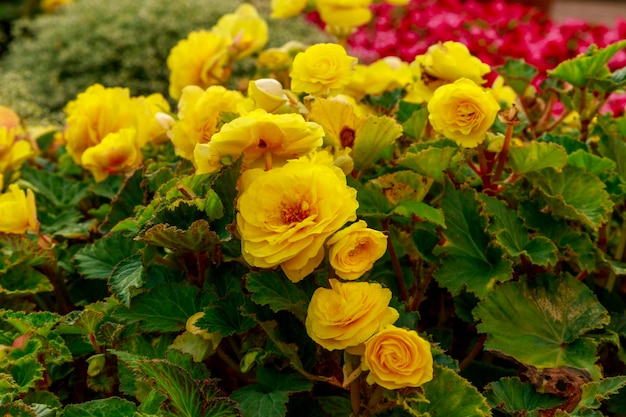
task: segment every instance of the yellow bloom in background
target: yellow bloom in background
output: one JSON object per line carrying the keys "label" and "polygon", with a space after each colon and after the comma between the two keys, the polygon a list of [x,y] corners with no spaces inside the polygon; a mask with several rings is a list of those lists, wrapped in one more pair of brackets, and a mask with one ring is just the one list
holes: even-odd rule
{"label": "yellow bloom in background", "polygon": [[8,129],[14,128],[18,128],[20,125],[20,117],[15,111],[8,107],[0,105],[0,128],[4,127]]}
{"label": "yellow bloom in background", "polygon": [[369,8],[372,0],[316,0],[316,6],[321,19],[327,25],[354,28],[363,25],[371,20],[372,16],[372,12]]}
{"label": "yellow bloom in background", "polygon": [[451,82],[461,78],[466,78],[471,80],[478,84],[483,84],[487,81],[483,77],[488,74],[491,70],[490,66],[484,63],[478,58],[472,55],[464,44],[452,41],[448,41],[443,43],[438,43],[430,46],[425,54],[415,58],[420,64],[426,74],[430,77]]}
{"label": "yellow bloom in background", "polygon": [[504,83],[504,80],[502,76],[498,76],[494,81],[491,88],[494,96],[498,102],[504,103],[507,107],[511,107],[517,98],[516,94],[512,88]]}
{"label": "yellow bloom in background", "polygon": [[305,158],[289,161],[285,166],[264,172],[260,170],[248,170],[243,173],[240,183],[240,195],[237,201],[237,227],[241,237],[243,257],[250,265],[261,268],[272,268],[279,265],[292,282],[297,282],[303,279],[320,264],[324,256],[324,243],[327,238],[342,227],[347,222],[356,220],[356,211],[358,204],[355,190],[347,185],[345,176],[339,168],[313,163]]}
{"label": "yellow bloom in background", "polygon": [[386,3],[399,6],[409,5],[407,4],[411,1],[409,0],[385,0],[385,4]]}
{"label": "yellow bloom in background", "polygon": [[283,18],[287,18],[295,16],[299,14],[304,11],[307,5],[307,0],[271,0],[271,13],[270,17],[278,19]]}
{"label": "yellow bloom in background", "polygon": [[387,238],[385,234],[379,231],[368,228],[365,221],[361,220],[335,233],[327,242],[330,263],[338,277],[348,280],[356,280],[372,268],[375,262],[383,256],[387,248]]}
{"label": "yellow bloom in background", "polygon": [[318,94],[325,95],[330,92],[335,93],[340,91],[350,82],[353,72],[353,67],[356,63],[357,59],[348,55],[343,47],[336,44],[323,43],[308,47],[304,52],[298,53],[294,59],[292,70],[290,74],[291,80],[291,89],[295,92],[304,92],[310,94]]}
{"label": "yellow bloom in background", "polygon": [[19,234],[24,234],[27,230],[36,231],[39,229],[35,200],[32,190],[28,189],[25,191],[19,188],[18,184],[10,184],[8,191],[0,195],[0,232]]}
{"label": "yellow bloom in background", "polygon": [[167,66],[170,71],[169,84],[169,94],[174,99],[179,99],[183,88],[190,85],[194,85],[204,88],[214,85],[222,85],[229,79],[231,70],[230,65],[229,49],[232,43],[231,38],[214,31],[201,30],[192,32],[185,39],[178,42],[172,49],[167,59]]}
{"label": "yellow bloom in background", "polygon": [[408,387],[418,387],[433,379],[433,360],[429,342],[420,337],[414,330],[408,330],[389,325],[365,342],[365,352],[362,357],[362,369],[369,372],[366,381],[370,384],[376,383],[384,388],[392,390]]}
{"label": "yellow bloom in background", "polygon": [[97,183],[107,178],[111,174],[117,174],[140,165],[143,159],[143,156],[137,142],[137,131],[132,128],[126,128],[116,132],[108,134],[98,145],[89,148],[82,154],[81,165],[93,174]]}
{"label": "yellow bloom in background", "polygon": [[237,60],[242,59],[262,49],[268,41],[268,26],[264,19],[260,17],[255,7],[247,2],[238,7],[234,13],[225,14],[221,17],[213,28],[213,30],[223,35],[232,39],[232,43],[231,48],[234,52],[232,59]]}
{"label": "yellow bloom in background", "polygon": [[297,158],[322,145],[323,128],[314,122],[308,122],[299,114],[273,114],[261,109],[257,109],[226,124],[212,138],[210,142],[195,147],[194,158],[198,174],[213,172],[219,168],[222,160],[233,161],[239,158],[243,154],[243,163],[245,169],[263,166],[267,169],[284,165],[287,160]]}
{"label": "yellow bloom in background", "polygon": [[[161,93],[157,93],[147,96],[141,96],[133,98],[144,106],[144,111],[137,114],[137,128],[138,132],[138,137],[143,138],[148,142],[162,143],[168,140],[167,135],[167,130],[158,120],[156,116],[159,113],[169,113],[171,109],[169,103]],[[146,143],[140,144],[142,146]]]}
{"label": "yellow bloom in background", "polygon": [[309,336],[317,343],[328,350],[354,348],[359,346],[384,327],[394,323],[399,317],[399,312],[388,305],[392,297],[392,292],[378,283],[354,282],[343,283],[335,279],[329,279],[331,289],[319,287],[314,293],[308,307],[305,325]]}
{"label": "yellow bloom in background", "polygon": [[194,160],[194,149],[196,144],[209,142],[218,129],[218,125],[222,112],[237,113],[238,107],[245,99],[241,92],[229,90],[221,86],[210,86],[206,90],[197,86],[188,86],[183,89],[178,105],[178,119],[174,124],[170,132],[170,138],[176,149],[176,154],[188,160]]}
{"label": "yellow bloom in background", "polygon": [[354,74],[351,81],[347,86],[345,92],[357,99],[361,99],[364,95],[379,95],[386,91],[398,88],[404,88],[412,82],[412,73],[408,63],[402,61],[396,57],[386,57],[368,65],[356,65]]}
{"label": "yellow bloom in background", "polygon": [[414,84],[410,87],[407,101],[416,102],[429,101],[436,89],[441,86],[455,81],[461,78],[467,78],[480,85],[486,83],[484,76],[491,71],[490,67],[471,54],[464,44],[452,41],[442,42],[430,46],[425,54],[416,56],[410,66],[414,76]]}
{"label": "yellow bloom in background", "polygon": [[53,12],[58,8],[74,2],[76,0],[41,0],[41,1],[40,5],[42,10],[47,13]]}
{"label": "yellow bloom in background", "polygon": [[155,118],[156,111],[166,105],[161,95],[135,98],[130,96],[130,91],[126,88],[115,87],[107,88],[99,84],[94,84],[78,95],[76,99],[68,103],[65,108],[67,128],[64,133],[66,148],[76,163],[80,165],[82,155],[86,149],[97,145],[109,134],[127,128],[134,128],[137,132],[137,141],[140,147],[164,132],[163,128],[157,125]]}
{"label": "yellow bloom in background", "polygon": [[428,104],[429,120],[433,128],[438,132],[462,146],[470,148],[475,147],[484,141],[488,129],[492,126],[499,111],[500,107],[492,92],[477,85],[469,79],[459,79],[453,83],[439,87]]}
{"label": "yellow bloom in background", "polygon": [[13,170],[19,168],[25,160],[32,158],[35,154],[35,151],[28,140],[18,138],[17,133],[19,131],[19,127],[9,128],[0,126],[0,173],[4,173],[9,170]]}
{"label": "yellow bloom in background", "polygon": [[270,78],[262,78],[264,79],[253,80],[249,81],[248,88],[248,95],[254,102],[256,107],[271,113],[279,110],[282,106],[288,102],[288,98],[283,89],[282,85],[277,80]]}

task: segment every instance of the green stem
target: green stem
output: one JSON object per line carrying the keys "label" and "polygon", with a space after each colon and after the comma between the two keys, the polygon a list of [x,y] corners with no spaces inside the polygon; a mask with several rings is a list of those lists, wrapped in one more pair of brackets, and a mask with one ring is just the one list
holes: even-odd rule
{"label": "green stem", "polygon": [[406,285],[401,266],[394,248],[389,231],[389,224],[388,220],[384,220],[382,223],[383,230],[387,233],[387,245],[388,249],[391,259],[393,268],[395,273],[396,279],[400,293],[400,297],[402,301],[407,302],[409,297]]}
{"label": "green stem", "polygon": [[513,134],[513,124],[507,124],[503,146],[501,151],[498,156],[498,160],[496,169],[493,180],[495,182],[499,181],[505,166],[506,162],[508,158],[508,153]]}
{"label": "green stem", "polygon": [[360,407],[361,403],[360,390],[360,378],[358,378],[350,383],[349,391],[350,389],[350,399],[352,411],[352,415],[355,417],[360,417]]}

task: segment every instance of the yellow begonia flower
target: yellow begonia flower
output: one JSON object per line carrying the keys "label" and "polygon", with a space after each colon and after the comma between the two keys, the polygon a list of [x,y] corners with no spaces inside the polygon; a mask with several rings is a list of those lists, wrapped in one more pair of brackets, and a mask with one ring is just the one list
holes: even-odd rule
{"label": "yellow begonia flower", "polygon": [[66,121],[67,127],[64,133],[67,151],[76,163],[80,165],[82,156],[86,149],[99,144],[108,134],[116,132],[122,129],[131,128],[137,130],[137,142],[140,147],[162,135],[164,131],[155,118],[156,112],[170,109],[163,97],[159,94],[146,97],[131,97],[129,89],[117,87],[107,88],[99,84],[94,84],[78,95],[76,99],[68,103],[64,110],[67,116]]}
{"label": "yellow begonia flower", "polygon": [[169,94],[174,99],[179,99],[184,87],[193,85],[205,88],[214,85],[224,84],[230,76],[231,66],[229,50],[233,40],[229,37],[214,31],[201,30],[192,32],[185,39],[178,42],[172,49],[167,59],[167,66],[170,71],[169,84]]}
{"label": "yellow begonia flower", "polygon": [[354,74],[350,82],[345,89],[345,93],[359,99],[366,95],[379,95],[386,91],[405,87],[412,82],[413,75],[408,63],[402,61],[396,57],[386,57],[368,65],[356,65]]}
{"label": "yellow begonia flower", "polygon": [[319,287],[314,293],[308,307],[305,324],[307,332],[312,339],[327,350],[345,349],[359,346],[384,327],[394,323],[399,317],[398,311],[388,305],[392,297],[392,292],[378,283],[354,282],[343,283],[335,279],[329,279],[330,289]]}
{"label": "yellow begonia flower", "polygon": [[372,0],[316,0],[316,6],[320,16],[321,20],[329,26],[334,26],[354,28],[361,26],[370,21],[372,16],[372,12],[369,8]]}
{"label": "yellow begonia flower", "polygon": [[20,189],[18,185],[10,183],[8,191],[0,195],[0,232],[18,234],[22,234],[29,230],[37,232],[39,228],[34,195],[31,189],[25,191]]}
{"label": "yellow begonia flower", "polygon": [[371,385],[375,383],[382,387],[390,390],[408,387],[417,387],[433,379],[433,359],[429,342],[422,338],[413,330],[404,329],[392,325],[388,325],[365,342],[365,349],[362,359],[361,367],[365,371],[369,371],[366,381]]}
{"label": "yellow begonia flower", "polygon": [[17,168],[26,160],[34,156],[35,152],[31,144],[28,140],[18,138],[17,135],[18,128],[12,128],[0,127],[0,174]]}
{"label": "yellow begonia flower", "polygon": [[288,102],[288,97],[283,91],[282,85],[277,80],[269,78],[262,79],[254,80],[249,81],[248,88],[248,95],[254,102],[257,108],[260,108],[268,112],[275,112]]}
{"label": "yellow begonia flower", "polygon": [[237,113],[238,107],[245,99],[241,92],[229,90],[221,86],[210,86],[205,90],[196,86],[188,86],[183,89],[181,97],[178,103],[178,119],[174,124],[170,132],[170,138],[175,147],[177,155],[189,160],[193,160],[194,148],[197,144],[209,142],[217,130],[221,112]]}
{"label": "yellow begonia flower", "polygon": [[504,80],[502,76],[498,76],[494,81],[491,88],[494,95],[496,99],[500,102],[504,103],[507,107],[511,107],[511,106],[516,100],[517,96],[513,89],[509,86],[504,84]]}
{"label": "yellow begonia flower", "polygon": [[220,168],[222,160],[233,161],[237,159],[243,154],[243,164],[245,169],[253,168],[259,165],[263,166],[267,169],[283,165],[289,159],[297,158],[322,145],[324,131],[322,127],[315,123],[306,121],[300,114],[271,114],[261,109],[257,109],[222,126],[221,130],[213,136],[209,143],[196,145],[194,153],[194,159],[197,174],[213,172]]}
{"label": "yellow begonia flower", "polygon": [[241,237],[243,258],[252,266],[263,268],[271,268],[280,266],[290,280],[296,282],[302,280],[320,264],[324,256],[324,241],[347,222],[356,220],[356,210],[358,206],[355,190],[347,185],[346,177],[339,168],[313,163],[304,157],[300,159],[289,161],[285,166],[264,172],[258,169],[245,171],[240,179],[240,195],[237,201],[237,227]]}
{"label": "yellow begonia flower", "polygon": [[307,5],[307,0],[271,0],[271,13],[270,17],[278,19],[283,18],[287,18],[295,16],[299,14],[304,11]]}
{"label": "yellow begonia flower", "polygon": [[323,128],[326,135],[324,144],[332,146],[336,149],[351,148],[355,167],[361,170],[377,160],[385,149],[396,141],[402,134],[402,127],[392,118],[385,116],[375,116],[371,115],[357,116],[354,107],[350,103],[340,100],[317,98],[313,103],[309,119],[319,123]]}
{"label": "yellow begonia flower", "polygon": [[356,63],[357,59],[348,55],[342,45],[323,43],[314,45],[309,47],[303,52],[298,53],[294,59],[292,70],[290,74],[291,80],[291,89],[295,92],[304,92],[310,94],[318,94],[325,95],[331,92],[338,92],[344,88],[350,81],[354,71],[353,67]]}
{"label": "yellow begonia flower", "polygon": [[453,83],[442,86],[437,89],[428,104],[429,120],[434,129],[446,137],[455,141],[460,145],[468,148],[475,147],[484,141],[488,129],[492,126],[499,111],[500,107],[490,90],[482,88],[469,79],[462,78]]}
{"label": "yellow begonia flower", "polygon": [[20,117],[15,111],[8,107],[0,105],[0,127],[4,127],[8,129],[14,128],[18,128],[20,125]]}
{"label": "yellow begonia flower", "polygon": [[414,84],[409,87],[409,94],[405,100],[413,102],[428,102],[436,89],[441,86],[455,81],[461,78],[471,79],[475,83],[481,85],[488,81],[483,77],[491,71],[490,67],[471,54],[466,46],[460,42],[447,41],[447,42],[431,45],[425,54],[416,56],[410,66],[414,76]]}
{"label": "yellow begonia flower", "polygon": [[81,165],[90,171],[94,176],[97,183],[107,178],[111,174],[116,174],[138,166],[142,163],[143,156],[137,142],[137,131],[132,128],[126,128],[116,132],[108,134],[98,145],[89,148],[82,154]]}
{"label": "yellow begonia flower", "polygon": [[385,234],[379,231],[368,228],[365,221],[361,220],[335,233],[326,243],[329,249],[329,260],[338,277],[347,280],[354,280],[359,278],[373,267],[374,263],[385,254],[387,247],[387,238]]}
{"label": "yellow begonia flower", "polygon": [[213,28],[214,31],[232,39],[231,51],[233,51],[232,59],[239,60],[244,58],[262,49],[268,41],[268,26],[264,19],[260,17],[255,7],[247,2],[238,7],[234,13],[225,14],[221,17]]}

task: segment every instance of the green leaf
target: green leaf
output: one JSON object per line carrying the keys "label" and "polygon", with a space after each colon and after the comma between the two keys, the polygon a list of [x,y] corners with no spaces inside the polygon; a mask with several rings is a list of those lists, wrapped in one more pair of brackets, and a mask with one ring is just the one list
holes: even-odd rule
{"label": "green leaf", "polygon": [[496,71],[503,77],[505,81],[515,92],[519,97],[523,96],[527,89],[538,73],[537,68],[527,63],[522,59],[508,59],[504,65],[496,68]]}
{"label": "green leaf", "polygon": [[208,358],[212,354],[214,353],[212,342],[198,335],[186,331],[177,336],[173,343],[169,348],[189,355],[192,357],[195,362],[201,362]]}
{"label": "green leaf", "polygon": [[43,292],[50,292],[54,290],[53,286],[45,275],[28,266],[21,265],[10,269],[5,273],[0,276],[0,294],[4,294],[16,296],[21,296],[35,294]]}
{"label": "green leaf", "polygon": [[180,230],[174,226],[170,226],[166,224],[159,224],[147,230],[145,234],[137,240],[148,244],[165,248],[178,253],[186,253],[191,252],[196,253],[208,251],[212,252],[213,248],[219,243],[219,238],[216,233],[210,230],[209,223],[205,220],[197,220],[186,230]]}
{"label": "green leaf", "polygon": [[38,382],[43,380],[44,367],[35,359],[37,358],[24,358],[18,361],[11,366],[10,373],[16,383],[19,387],[19,393],[27,393],[31,388],[35,388],[37,383]]}
{"label": "green leaf", "polygon": [[130,177],[125,177],[120,189],[111,200],[111,207],[104,221],[100,226],[100,230],[104,232],[108,232],[119,222],[133,215],[137,206],[145,205],[146,193],[144,189],[143,179],[144,169],[136,169]]}
{"label": "green leaf", "polygon": [[357,210],[358,217],[365,217],[382,218],[391,211],[392,207],[388,200],[379,190],[374,187],[362,184],[351,177],[347,177],[347,182],[349,186],[357,190],[357,199],[359,203],[359,206]]}
{"label": "green leaf", "polygon": [[564,218],[579,221],[597,230],[601,225],[607,222],[613,209],[613,203],[609,195],[605,190],[605,185],[598,177],[585,171],[584,169],[568,165],[560,172],[550,168],[537,172],[529,174],[536,188],[544,196],[546,204],[553,213]]}
{"label": "green leaf", "polygon": [[584,408],[598,409],[602,405],[601,401],[607,399],[612,395],[617,394],[619,390],[620,390],[626,386],[626,376],[620,376],[611,377],[598,381],[593,381],[586,384],[582,385],[582,396],[575,411]]}
{"label": "green leaf", "polygon": [[237,196],[237,184],[241,171],[242,158],[240,158],[237,163],[232,164],[219,173],[213,184],[213,189],[217,194],[223,205],[223,209],[224,215],[220,218],[213,222],[212,226],[222,240],[228,240],[231,234],[227,226],[234,222],[235,218],[235,203]]}
{"label": "green leaf", "polygon": [[88,245],[79,250],[74,256],[78,271],[89,279],[108,279],[112,274],[117,264],[122,261],[133,255],[137,252],[137,247],[133,240],[119,233],[114,233],[100,239],[93,244]]}
{"label": "green leaf", "polygon": [[599,143],[598,148],[601,155],[612,160],[616,163],[616,170],[624,182],[626,180],[626,143],[623,139],[623,136],[617,135],[608,136],[603,135]]}
{"label": "green leaf", "polygon": [[29,266],[37,266],[57,262],[52,252],[39,246],[36,241],[32,240],[26,235],[0,233],[0,252],[2,256],[0,259],[0,273],[5,273],[9,267],[21,264]]}
{"label": "green leaf", "polygon": [[262,305],[268,305],[275,312],[284,310],[292,312],[299,319],[304,322],[309,301],[309,298],[302,288],[286,279],[284,275],[280,274],[275,271],[262,271],[260,272],[253,272],[246,275],[246,286],[252,294],[252,300],[256,303]]}
{"label": "green leaf", "polygon": [[511,263],[504,257],[501,249],[491,245],[489,236],[485,233],[486,221],[479,213],[479,205],[476,198],[477,194],[473,189],[467,188],[456,190],[453,184],[447,182],[444,195],[441,205],[448,228],[441,232],[446,241],[434,250],[436,254],[446,253],[441,264],[434,275],[438,282],[446,287],[454,295],[458,295],[465,285],[471,291],[482,298],[493,289],[496,283],[500,281],[506,281],[512,277]]}
{"label": "green leaf", "polygon": [[111,274],[109,281],[109,285],[113,294],[117,295],[120,300],[127,305],[130,303],[131,291],[134,287],[136,289],[141,287],[144,282],[144,270],[140,254],[125,259],[117,264]]}
{"label": "green leaf", "polygon": [[57,208],[74,208],[88,193],[88,185],[66,178],[60,176],[54,173],[25,167],[21,172],[22,179],[28,182],[34,190],[37,196],[43,196],[48,200]]}
{"label": "green leaf", "polygon": [[0,415],[4,416],[17,417],[38,417],[34,409],[31,407],[23,403],[12,403],[5,405],[0,405]]}
{"label": "green leaf", "polygon": [[128,417],[133,416],[136,410],[134,403],[118,397],[111,397],[109,398],[90,401],[78,404],[71,404],[66,407],[61,417]]}
{"label": "green leaf", "polygon": [[219,331],[222,336],[228,336],[234,334],[242,334],[256,325],[255,321],[251,318],[243,314],[245,308],[245,304],[249,302],[244,298],[243,294],[234,294],[218,306],[207,307],[202,311],[206,314],[197,321],[196,326],[211,332]]}
{"label": "green leaf", "polygon": [[170,284],[159,286],[151,291],[139,294],[132,299],[130,308],[119,308],[113,313],[113,317],[129,324],[137,323],[140,330],[147,332],[176,332],[184,329],[187,319],[197,312],[201,311],[204,302],[197,287],[183,284]]}
{"label": "green leaf", "polygon": [[561,62],[557,67],[552,70],[548,70],[548,75],[557,77],[577,87],[581,88],[591,83],[595,80],[599,80],[612,79],[607,64],[612,57],[622,49],[626,48],[626,39],[612,44],[599,50],[595,45],[590,46],[586,53],[581,54],[574,58]]}
{"label": "green leaf", "polygon": [[293,393],[307,391],[307,392],[311,390],[313,385],[312,382],[304,378],[301,374],[292,372],[290,373],[280,372],[272,368],[259,367],[257,370],[257,377],[259,384],[273,391],[283,391],[289,393]]}
{"label": "green leaf", "polygon": [[473,312],[475,319],[482,321],[478,326],[479,331],[487,334],[485,349],[501,352],[524,364],[533,366],[541,369],[567,366],[586,369],[597,376],[599,371],[595,364],[597,343],[591,339],[583,337],[587,331],[600,328],[609,322],[608,312],[597,300],[589,288],[571,276],[559,277],[546,276],[538,278],[535,284],[515,282],[504,283],[477,305]]}
{"label": "green leaf", "polygon": [[444,139],[438,141],[415,145],[408,150],[403,157],[398,160],[398,164],[420,174],[428,176],[440,181],[444,181],[444,172],[451,168],[456,168],[462,159],[462,155],[457,144],[449,139]]}
{"label": "green leaf", "polygon": [[403,101],[400,101],[397,115],[397,119],[402,125],[404,133],[405,134],[418,141],[422,138],[426,124],[427,126],[428,118],[428,111],[426,106],[422,104],[416,104]]}
{"label": "green leaf", "polygon": [[536,410],[542,410],[551,409],[556,407],[564,402],[563,398],[548,394],[538,393],[534,386],[528,382],[521,382],[519,378],[515,377],[507,377],[491,383],[486,388],[485,395],[491,407],[495,409],[500,409],[509,413],[518,413],[523,415],[523,412],[528,412]]}
{"label": "green leaf", "polygon": [[428,221],[444,228],[446,228],[444,216],[442,210],[431,206],[421,201],[406,201],[401,203],[393,209],[393,213],[412,219],[416,218],[420,221]]}
{"label": "green leaf", "polygon": [[508,208],[504,202],[481,193],[479,197],[485,204],[483,212],[489,215],[491,219],[489,226],[489,230],[495,237],[497,242],[512,256],[527,255],[533,264],[544,266],[555,265],[558,259],[557,255],[558,249],[550,240],[542,236],[537,237],[531,240],[529,234],[523,226],[522,220],[518,217],[514,211]]}
{"label": "green leaf", "polygon": [[562,168],[567,162],[567,154],[563,148],[557,144],[545,142],[532,142],[526,146],[520,147],[512,147],[509,151],[509,162],[514,172],[521,174],[540,170],[549,167],[558,170]]}
{"label": "green leaf", "polygon": [[610,159],[605,157],[600,157],[584,150],[577,150],[569,155],[567,162],[571,165],[583,168],[593,174],[598,175],[605,172],[614,170],[616,167],[616,163]]}
{"label": "green leaf", "polygon": [[19,386],[14,380],[10,374],[4,373],[0,373],[0,404],[5,404],[3,403],[9,402],[19,395]]}
{"label": "green leaf", "polygon": [[61,317],[60,315],[47,311],[28,313],[17,311],[0,310],[0,318],[15,327],[21,334],[25,334],[31,332],[44,336],[46,336],[56,324],[60,321]]}
{"label": "green leaf", "polygon": [[463,416],[484,417],[491,416],[491,411],[486,399],[479,393],[477,389],[466,380],[455,372],[449,369],[435,365],[434,370],[434,378],[430,381],[422,386],[426,401],[417,401],[411,404],[410,407],[414,415],[423,416]]}
{"label": "green leaf", "polygon": [[352,151],[355,169],[361,170],[370,166],[380,158],[382,153],[386,148],[395,143],[396,140],[402,136],[402,126],[396,122],[393,118],[385,116],[369,116],[366,120],[362,128],[357,131]]}

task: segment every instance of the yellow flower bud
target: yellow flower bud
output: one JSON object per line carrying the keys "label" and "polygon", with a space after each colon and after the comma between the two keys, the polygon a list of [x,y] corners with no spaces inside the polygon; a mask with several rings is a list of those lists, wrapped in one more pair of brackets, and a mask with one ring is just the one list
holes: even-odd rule
{"label": "yellow flower bud", "polygon": [[281,83],[276,80],[269,78],[250,81],[248,85],[248,97],[252,98],[256,106],[270,113],[276,111],[288,101],[288,97],[284,94]]}

